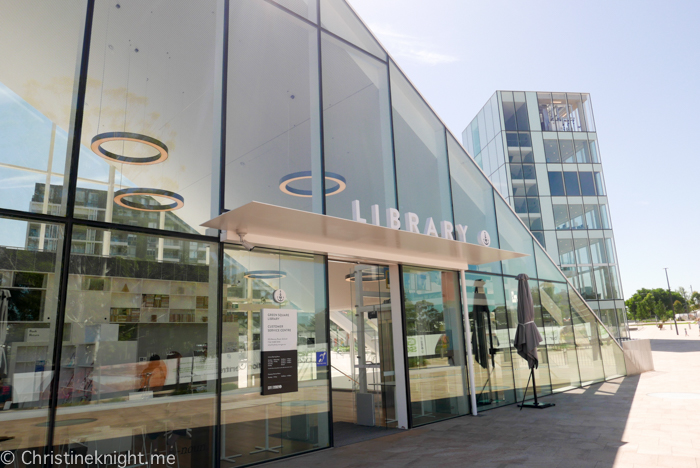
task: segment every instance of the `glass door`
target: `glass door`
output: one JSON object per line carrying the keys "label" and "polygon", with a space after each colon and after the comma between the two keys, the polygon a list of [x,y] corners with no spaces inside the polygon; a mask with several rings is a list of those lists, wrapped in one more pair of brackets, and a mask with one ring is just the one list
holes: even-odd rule
{"label": "glass door", "polygon": [[356,432],[358,427],[396,427],[395,402],[395,381],[392,332],[391,307],[388,268],[383,266],[330,261],[329,266],[329,286],[331,342],[331,383],[333,394],[333,419],[336,444],[349,432]]}

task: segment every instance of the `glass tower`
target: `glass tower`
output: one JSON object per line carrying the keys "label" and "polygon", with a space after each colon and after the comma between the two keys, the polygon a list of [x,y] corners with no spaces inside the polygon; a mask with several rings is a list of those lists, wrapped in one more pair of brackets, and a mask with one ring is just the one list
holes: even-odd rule
{"label": "glass tower", "polygon": [[590,95],[579,93],[525,92],[497,91],[462,133],[463,143],[481,168],[584,298],[606,325],[623,339],[629,338],[609,206]]}

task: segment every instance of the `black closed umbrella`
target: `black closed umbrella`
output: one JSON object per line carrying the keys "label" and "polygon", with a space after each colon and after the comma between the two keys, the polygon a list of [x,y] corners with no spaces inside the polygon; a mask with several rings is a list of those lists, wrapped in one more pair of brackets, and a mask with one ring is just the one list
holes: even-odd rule
{"label": "black closed umbrella", "polygon": [[[537,399],[537,394],[534,370],[539,365],[537,349],[539,344],[543,339],[539,332],[534,321],[534,306],[528,281],[529,277],[525,274],[521,274],[517,276],[518,282],[518,295],[517,308],[518,324],[515,336],[515,340],[514,344],[518,355],[527,361],[530,372],[530,377],[523,396],[523,401],[520,406],[522,411],[522,407],[547,408],[555,404],[540,404]],[[534,403],[526,405],[524,403],[525,398],[529,384],[531,378],[533,382]]]}

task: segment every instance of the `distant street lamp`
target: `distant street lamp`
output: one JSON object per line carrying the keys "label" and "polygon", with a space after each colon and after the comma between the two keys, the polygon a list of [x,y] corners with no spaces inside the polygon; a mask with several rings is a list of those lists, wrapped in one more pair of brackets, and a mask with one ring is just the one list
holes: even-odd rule
{"label": "distant street lamp", "polygon": [[670,309],[672,313],[676,330],[678,336],[679,334],[675,313],[673,306],[673,301],[672,296],[669,279],[668,278],[668,271],[667,273],[668,268],[664,268],[666,275],[669,294]]}

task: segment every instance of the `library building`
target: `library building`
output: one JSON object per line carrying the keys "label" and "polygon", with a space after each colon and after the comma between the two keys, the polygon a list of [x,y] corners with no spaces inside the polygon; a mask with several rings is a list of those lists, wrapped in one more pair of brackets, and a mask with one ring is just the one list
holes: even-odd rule
{"label": "library building", "polygon": [[[141,456],[132,466],[238,467],[347,444],[369,432],[394,433],[449,418],[471,415],[533,397],[529,364],[515,352],[520,275],[526,275],[540,337],[536,395],[545,396],[627,374],[618,332],[604,323],[456,137],[447,128],[345,0],[67,0],[60,2],[27,1],[6,3],[0,16],[0,337],[0,450],[6,467],[38,466],[34,456],[72,457],[70,466],[95,466],[88,456]],[[493,119],[504,119],[499,97]]]}

